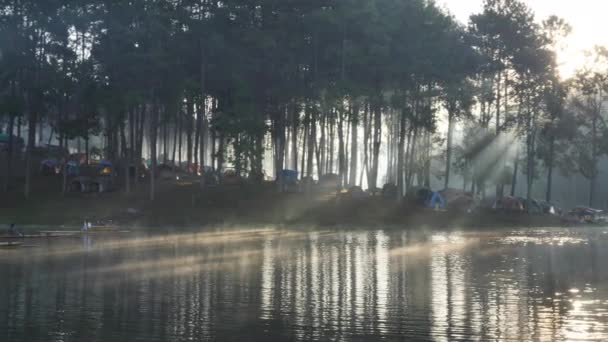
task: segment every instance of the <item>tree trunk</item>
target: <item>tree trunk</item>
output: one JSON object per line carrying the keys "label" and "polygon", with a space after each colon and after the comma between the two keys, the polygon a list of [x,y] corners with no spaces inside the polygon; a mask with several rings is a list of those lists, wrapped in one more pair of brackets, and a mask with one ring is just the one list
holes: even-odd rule
{"label": "tree trunk", "polygon": [[307,118],[306,125],[308,135],[307,146],[307,163],[306,168],[308,177],[313,177],[313,160],[314,154],[315,132],[316,132],[315,127],[316,126],[315,121],[316,116],[313,109],[308,106],[307,110],[308,112],[306,115]]}
{"label": "tree trunk", "polygon": [[36,140],[36,117],[37,113],[35,112],[36,108],[30,108],[28,115],[28,143],[26,151],[26,160],[25,177],[25,181],[24,194],[25,198],[29,198],[31,190],[31,181],[32,157],[32,153],[35,146]]}
{"label": "tree trunk", "polygon": [[193,144],[194,149],[193,154],[195,168],[194,166],[194,174],[196,175],[199,168],[200,168],[199,159],[200,136],[201,130],[201,123],[202,115],[201,111],[202,111],[200,104],[196,109],[195,128],[194,140]]}
{"label": "tree trunk", "polygon": [[[131,166],[136,164],[134,161],[134,145],[135,139],[134,135],[136,130],[135,127],[134,108],[130,108],[128,115],[129,137],[129,144],[127,160],[125,163],[126,165],[126,174],[125,178],[126,184],[126,191],[128,195],[131,191]],[[133,178],[136,179],[138,176],[138,174],[134,172]],[[135,172],[135,166],[134,169]]]}
{"label": "tree trunk", "polygon": [[273,125],[274,154],[274,169],[275,179],[277,179],[282,169],[284,168],[285,154],[286,131],[284,121],[285,115],[285,111],[281,109],[278,109],[276,115]]}
{"label": "tree trunk", "polygon": [[326,164],[327,154],[327,116],[328,116],[326,111],[324,111],[323,114],[320,125],[321,130],[321,134],[319,148],[320,152],[318,158],[318,173],[319,177],[326,173],[327,163]]}
{"label": "tree trunk", "polygon": [[379,158],[381,143],[382,122],[381,115],[381,107],[378,102],[375,106],[373,115],[374,115],[373,143],[372,158],[372,170],[370,180],[370,188],[375,189],[377,188],[377,182],[379,166]]}
{"label": "tree trunk", "polygon": [[359,105],[355,103],[351,111],[351,150],[350,165],[349,186],[351,187],[356,186],[357,171],[358,165],[358,127]]}
{"label": "tree trunk", "polygon": [[302,132],[302,147],[301,160],[300,169],[302,173],[303,178],[305,173],[306,167],[305,163],[306,159],[306,152],[307,142],[308,132],[307,125],[305,122],[304,125]]}
{"label": "tree trunk", "polygon": [[8,192],[11,184],[12,174],[12,166],[14,150],[14,139],[13,134],[15,118],[14,114],[9,115],[8,131],[8,135],[9,135],[7,156],[6,171],[6,177],[4,187],[4,192]]}
{"label": "tree trunk", "polygon": [[430,132],[427,131],[425,137],[425,141],[424,166],[424,186],[428,188],[432,187],[431,186],[430,181],[431,183],[431,136]]}
{"label": "tree trunk", "polygon": [[397,159],[397,200],[400,201],[403,197],[405,185],[403,176],[405,163],[405,147],[406,125],[406,109],[404,108],[400,111],[399,130],[398,144]]}
{"label": "tree trunk", "polygon": [[447,189],[449,188],[450,177],[450,173],[452,158],[452,154],[453,132],[454,118],[452,113],[448,113],[448,128],[447,139],[446,158],[445,181],[444,188]]}
{"label": "tree trunk", "polygon": [[[127,128],[123,119],[121,122],[119,126],[121,143],[120,150],[120,158],[122,159],[126,159],[128,155],[128,146],[126,137],[126,133],[125,131]],[[67,148],[67,144],[66,142],[66,146]]]}
{"label": "tree trunk", "polygon": [[19,140],[22,136],[22,122],[21,115],[19,115],[17,119],[17,138],[19,138]]}
{"label": "tree trunk", "polygon": [[187,128],[186,126],[187,132],[187,171],[190,171],[192,162],[193,143],[192,139],[193,131],[193,125],[194,105],[193,100],[191,97],[187,99],[187,111],[186,122]]}
{"label": "tree trunk", "polygon": [[291,142],[292,147],[291,154],[292,152],[291,159],[292,163],[291,166],[294,171],[298,172],[298,113],[297,106],[295,103],[292,108],[291,117],[292,132],[291,137],[292,141]]}
{"label": "tree trunk", "polygon": [[[139,115],[136,111],[134,124],[135,126],[135,140],[134,144],[135,152],[135,175],[139,175],[139,171],[140,163],[143,158],[143,146],[144,130],[144,126],[146,111],[146,105],[143,105],[139,111]],[[136,188],[140,179],[136,176],[134,179],[133,187]]]}
{"label": "tree trunk", "polygon": [[550,137],[550,141],[549,152],[548,161],[549,161],[547,166],[548,168],[547,183],[546,200],[547,202],[551,202],[552,198],[552,182],[553,180],[554,150],[555,139],[552,137]]}
{"label": "tree trunk", "polygon": [[158,129],[157,124],[159,113],[159,109],[157,104],[152,104],[151,113],[152,116],[150,122],[150,155],[151,159],[150,182],[150,200],[153,201],[155,200],[155,194],[156,190],[155,188],[156,184],[157,156],[157,133]]}
{"label": "tree trunk", "polygon": [[[205,146],[204,142],[205,136],[206,108],[206,93],[205,89],[206,83],[206,68],[207,58],[206,51],[205,40],[202,36],[199,41],[200,53],[200,88],[201,104],[199,110],[199,126],[197,127],[199,130],[199,139],[196,140],[199,147],[199,153],[198,168],[200,171],[200,183],[201,189],[204,185],[204,181],[203,168],[205,160]],[[201,125],[202,127],[202,133],[201,130]]]}
{"label": "tree trunk", "polygon": [[162,126],[163,138],[163,163],[166,165],[168,162],[168,143],[167,145],[168,139],[168,119],[166,115],[164,115]]}
{"label": "tree trunk", "polygon": [[516,142],[517,146],[516,151],[514,165],[511,188],[511,197],[515,196],[517,182],[517,178],[519,162],[519,149],[520,147],[518,142]]}
{"label": "tree trunk", "polygon": [[363,117],[363,126],[364,132],[363,136],[364,142],[363,140],[364,157],[363,168],[366,172],[368,182],[367,183],[368,189],[373,189],[369,181],[370,177],[369,152],[369,142],[371,134],[371,107],[368,102],[365,106]]}
{"label": "tree trunk", "polygon": [[334,173],[335,148],[336,121],[336,113],[333,109],[330,113],[331,117],[330,118],[330,132],[329,141],[330,143],[327,163],[328,167],[325,173]]}
{"label": "tree trunk", "polygon": [[[495,122],[496,126],[495,131],[497,138],[500,134],[500,130],[501,130],[500,126],[501,110],[502,90],[501,88],[502,72],[498,72],[497,78],[496,93],[496,115]],[[502,198],[503,186],[502,181],[503,180],[499,179],[496,185],[496,198]],[[499,168],[499,172],[502,172],[502,169],[504,169],[503,162],[503,158],[500,158],[498,163],[500,164]]]}
{"label": "tree trunk", "polygon": [[406,173],[406,191],[413,186],[413,178],[415,171],[415,167],[414,162],[416,153],[416,149],[418,138],[418,127],[414,125],[414,128],[410,144],[408,144],[409,154],[408,159],[409,157]]}
{"label": "tree trunk", "polygon": [[338,138],[338,172],[341,180],[341,184],[344,184],[345,175],[346,171],[345,158],[345,140],[344,133],[345,109],[338,109],[338,124],[337,128]]}
{"label": "tree trunk", "polygon": [[216,163],[217,159],[217,153],[216,149],[217,141],[217,133],[215,129],[211,129],[211,156],[212,160],[211,161],[211,165],[218,171]]}
{"label": "tree trunk", "polygon": [[592,122],[592,160],[591,175],[589,184],[590,188],[589,189],[589,207],[593,208],[594,204],[595,190],[596,185],[597,165],[597,158],[598,160],[597,153],[598,155],[597,148],[597,128],[598,118],[600,114],[594,115]]}
{"label": "tree trunk", "polygon": [[218,172],[222,172],[224,162],[225,144],[225,140],[223,136],[224,135],[220,133],[219,138],[217,154],[217,170]]}
{"label": "tree trunk", "polygon": [[177,130],[178,140],[178,146],[177,150],[178,156],[178,165],[181,169],[183,160],[182,157],[182,150],[183,146],[182,141],[183,143],[183,116],[181,112],[181,110],[178,114],[178,126]]}
{"label": "tree trunk", "polygon": [[[199,168],[201,171],[201,178],[202,176],[202,169],[205,164],[205,139],[207,131],[206,128],[206,100],[203,98],[202,102],[199,115],[200,116],[199,121],[200,119],[199,126],[200,124],[199,133],[199,138],[197,142],[199,146],[198,150],[199,154],[199,158],[198,162],[199,164]],[[202,182],[202,177],[201,180]]]}
{"label": "tree trunk", "polygon": [[172,164],[175,168],[177,166],[176,163],[177,144],[177,140],[179,133],[179,123],[178,125],[179,119],[179,115],[180,114],[176,113],[176,121],[174,125],[173,143],[172,146],[172,159],[171,157]]}

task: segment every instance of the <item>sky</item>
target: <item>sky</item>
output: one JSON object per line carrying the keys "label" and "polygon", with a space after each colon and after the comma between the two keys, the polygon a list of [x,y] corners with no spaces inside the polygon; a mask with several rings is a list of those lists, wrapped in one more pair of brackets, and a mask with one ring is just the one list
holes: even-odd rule
{"label": "sky", "polygon": [[[560,72],[563,78],[571,77],[577,69],[584,65],[584,51],[589,50],[596,45],[608,46],[608,0],[522,0],[536,13],[536,19],[539,23],[551,15],[556,15],[566,20],[572,27],[573,31],[564,44],[564,51],[559,54]],[[446,8],[462,22],[467,23],[470,15],[481,12],[483,0],[437,0],[438,4]]]}

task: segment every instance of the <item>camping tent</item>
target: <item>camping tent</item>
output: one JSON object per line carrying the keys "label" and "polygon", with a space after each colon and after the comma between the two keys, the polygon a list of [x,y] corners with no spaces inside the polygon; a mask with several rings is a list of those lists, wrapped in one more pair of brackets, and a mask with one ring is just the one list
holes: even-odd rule
{"label": "camping tent", "polygon": [[293,192],[297,191],[298,179],[298,171],[284,169],[279,172],[278,177],[278,181],[280,188],[280,192]]}
{"label": "camping tent", "polygon": [[432,192],[426,201],[425,204],[426,207],[436,209],[445,209],[446,207],[446,202],[442,195],[438,192]]}
{"label": "camping tent", "polygon": [[113,165],[111,161],[107,160],[103,160],[99,163],[98,170],[99,175],[106,176],[112,175],[113,173]]}
{"label": "camping tent", "polygon": [[45,175],[55,175],[59,173],[60,164],[58,160],[54,159],[46,159],[41,162],[41,166],[40,169],[42,174]]}
{"label": "camping tent", "polygon": [[71,160],[67,162],[66,167],[67,176],[72,177],[76,177],[80,175],[80,167],[79,162],[74,160]]}
{"label": "camping tent", "polygon": [[475,201],[473,193],[457,189],[452,189],[448,188],[443,190],[440,192],[446,202],[447,207],[452,209],[463,210],[467,210],[471,209],[474,205]]}

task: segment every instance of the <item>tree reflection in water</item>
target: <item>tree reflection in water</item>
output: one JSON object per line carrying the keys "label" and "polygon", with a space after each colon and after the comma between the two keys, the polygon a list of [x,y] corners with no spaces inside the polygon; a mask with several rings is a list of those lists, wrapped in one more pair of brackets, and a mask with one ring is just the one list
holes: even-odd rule
{"label": "tree reflection in water", "polygon": [[37,249],[2,251],[0,262],[0,336],[3,341],[252,340],[345,340],[373,338],[444,341],[463,340],[608,340],[608,271],[599,265],[608,258],[608,236],[601,230],[484,232],[306,231],[265,229],[114,240],[97,238],[93,245],[74,241],[44,241]]}

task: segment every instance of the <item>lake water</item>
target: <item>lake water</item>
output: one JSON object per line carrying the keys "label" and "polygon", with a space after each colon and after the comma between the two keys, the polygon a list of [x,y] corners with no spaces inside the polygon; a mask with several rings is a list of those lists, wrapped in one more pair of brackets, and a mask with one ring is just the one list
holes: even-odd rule
{"label": "lake water", "polygon": [[309,231],[266,229],[114,238],[98,236],[74,239],[26,241],[31,247],[0,249],[0,341],[287,341],[368,341],[483,341],[506,340],[541,341],[608,341],[608,229],[598,228],[573,229],[485,231],[481,232],[395,231]]}

